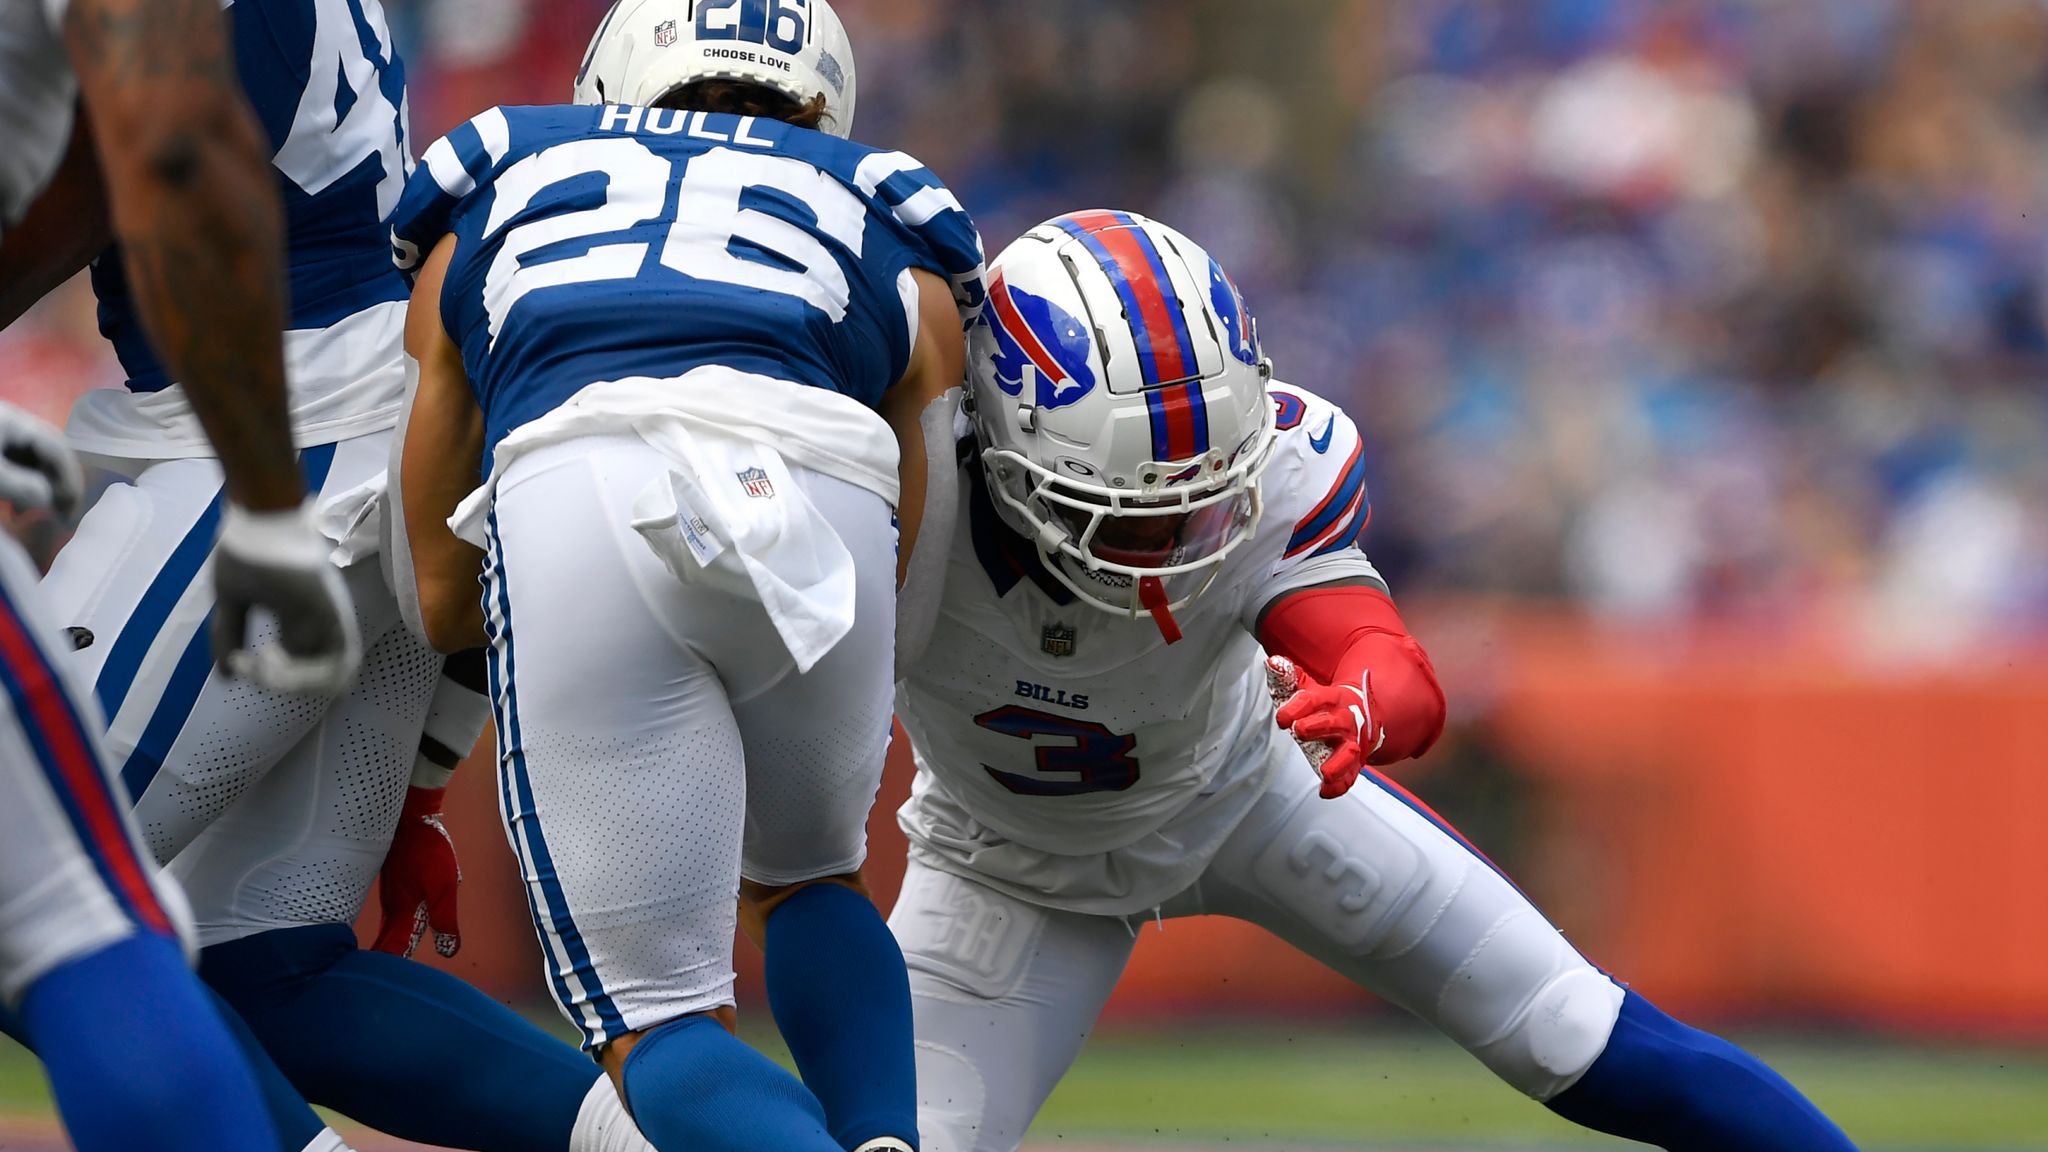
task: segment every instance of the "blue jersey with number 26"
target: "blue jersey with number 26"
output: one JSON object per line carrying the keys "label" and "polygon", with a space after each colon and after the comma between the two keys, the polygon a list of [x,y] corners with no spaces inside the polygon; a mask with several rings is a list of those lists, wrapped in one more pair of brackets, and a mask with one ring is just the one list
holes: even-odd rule
{"label": "blue jersey with number 26", "polygon": [[391,223],[396,260],[410,269],[447,233],[457,238],[439,304],[485,416],[488,444],[559,406],[587,384],[635,377],[670,378],[709,364],[831,390],[874,408],[907,368],[916,299],[910,268],[947,276],[963,309],[978,308],[983,290],[979,234],[955,198],[914,159],[775,121],[741,116],[619,106],[492,108],[429,148]]}

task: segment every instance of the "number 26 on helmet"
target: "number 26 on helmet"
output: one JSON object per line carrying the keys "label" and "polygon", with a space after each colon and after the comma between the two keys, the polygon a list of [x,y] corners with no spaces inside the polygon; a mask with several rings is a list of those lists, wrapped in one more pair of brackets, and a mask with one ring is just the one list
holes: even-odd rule
{"label": "number 26 on helmet", "polygon": [[1179,637],[1172,615],[1207,588],[1230,553],[1252,536],[1261,514],[1258,480],[1274,452],[1274,415],[1265,387],[1272,373],[1236,284],[1207,252],[1177,231],[1133,213],[1099,210],[1069,214],[1037,226],[1002,252],[990,267],[990,297],[969,338],[970,401],[991,495],[1005,523],[1035,544],[1053,575],[1082,601],[1111,613],[1153,618],[1170,641]]}

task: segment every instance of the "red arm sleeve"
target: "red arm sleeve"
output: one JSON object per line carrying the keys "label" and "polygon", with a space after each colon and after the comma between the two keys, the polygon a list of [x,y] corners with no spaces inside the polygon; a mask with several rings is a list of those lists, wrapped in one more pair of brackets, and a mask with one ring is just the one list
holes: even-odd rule
{"label": "red arm sleeve", "polygon": [[1309,588],[1282,595],[1265,613],[1257,637],[1268,652],[1289,658],[1321,683],[1360,686],[1366,682],[1365,673],[1369,669],[1371,695],[1388,737],[1367,762],[1381,766],[1424,754],[1434,743],[1446,724],[1446,700],[1425,650],[1408,632],[1389,595],[1375,587],[1344,586]]}

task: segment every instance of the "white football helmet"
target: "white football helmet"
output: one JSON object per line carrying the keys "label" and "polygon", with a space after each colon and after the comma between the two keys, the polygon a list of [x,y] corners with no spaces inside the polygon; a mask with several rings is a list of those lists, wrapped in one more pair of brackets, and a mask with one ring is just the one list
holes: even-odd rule
{"label": "white football helmet", "polygon": [[574,103],[650,105],[674,88],[701,80],[724,79],[756,83],[805,102],[822,93],[827,104],[823,130],[843,138],[849,135],[855,109],[856,81],[854,61],[844,27],[827,0],[616,0],[594,35],[575,80]]}
{"label": "white football helmet", "polygon": [[989,299],[969,338],[970,400],[991,495],[1005,523],[1036,544],[1050,571],[1083,601],[1110,612],[1155,618],[1170,638],[1178,635],[1170,615],[1206,588],[1229,553],[1252,535],[1261,513],[1257,481],[1273,455],[1274,411],[1265,387],[1272,374],[1253,321],[1234,283],[1206,251],[1173,229],[1132,213],[1096,210],[1062,216],[1033,229],[998,255],[989,272]]}

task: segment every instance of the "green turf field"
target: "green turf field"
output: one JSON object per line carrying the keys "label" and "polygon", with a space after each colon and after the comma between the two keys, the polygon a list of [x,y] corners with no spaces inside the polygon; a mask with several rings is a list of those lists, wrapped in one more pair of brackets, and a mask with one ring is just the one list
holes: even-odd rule
{"label": "green turf field", "polygon": [[[1437,1144],[1603,1148],[1634,1147],[1624,1142],[1589,1137],[1497,1083],[1471,1058],[1435,1034],[1375,1027],[1373,1039],[1323,1032],[1300,1035],[1219,1030],[1105,1036],[1093,1044],[1053,1097],[1033,1131],[1041,1140],[1092,1138],[1195,1144],[1243,1141],[1273,1145]],[[1751,1045],[1803,1088],[1868,1149],[2048,1150],[2048,1051],[1928,1050],[1877,1042],[1756,1041]]]}
{"label": "green turf field", "polygon": [[[1588,1136],[1497,1084],[1470,1058],[1436,1036],[1373,1023],[1367,1036],[1318,1031],[1209,1027],[1156,1032],[1115,1032],[1097,1038],[1054,1096],[1033,1131],[1033,1145],[1042,1150],[1131,1145],[1212,1150],[1230,1146],[1266,1149],[1372,1148],[1588,1150],[1632,1146]],[[1752,1045],[1814,1096],[1870,1152],[1916,1152],[2048,1150],[2048,1051],[1910,1047],[1883,1041],[1752,1038]],[[32,1059],[10,1043],[0,1040],[0,1112],[17,1122],[47,1115],[48,1099]]]}

